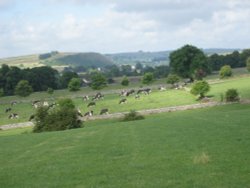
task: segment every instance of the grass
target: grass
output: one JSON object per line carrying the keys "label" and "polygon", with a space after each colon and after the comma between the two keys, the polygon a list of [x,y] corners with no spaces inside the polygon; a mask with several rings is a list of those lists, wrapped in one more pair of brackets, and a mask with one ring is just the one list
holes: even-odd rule
{"label": "grass", "polygon": [[[92,93],[96,93],[89,88],[85,88],[78,92],[70,92],[66,90],[61,90],[57,91],[52,95],[50,95],[45,92],[38,92],[33,94],[27,98],[22,98],[14,96],[6,97],[1,98],[0,100],[7,104],[0,104],[0,125],[21,122],[25,122],[29,120],[30,115],[34,113],[35,109],[31,105],[30,101],[40,99],[51,101],[57,98],[66,97],[71,97],[75,103],[78,108],[84,113],[92,109],[93,109],[95,115],[99,114],[102,108],[108,108],[110,113],[123,112],[127,112],[131,110],[139,110],[157,108],[182,105],[191,104],[197,103],[196,98],[187,91],[183,90],[169,90],[162,92],[155,90],[148,96],[142,95],[140,99],[136,99],[132,96],[128,97],[128,104],[119,105],[118,103],[121,98],[116,94],[109,94],[105,95],[105,99],[96,102],[96,106],[92,108],[87,108],[88,101],[83,101],[81,96]],[[250,77],[233,77],[233,78],[216,81],[212,80],[211,83],[211,89],[207,96],[213,96],[214,100],[220,101],[221,94],[225,94],[226,90],[233,88],[237,89],[239,93],[241,98],[250,99],[250,89],[249,85],[250,81]],[[10,101],[24,101],[20,103],[13,107],[13,112],[18,113],[21,118],[10,120],[8,118],[8,114],[5,113],[5,109],[9,107]],[[111,86],[100,92],[106,92],[111,90],[116,91],[120,86]]]}
{"label": "grass", "polygon": [[212,187],[229,188],[247,188],[250,184],[250,157],[249,120],[250,106],[236,104],[203,109],[161,114],[147,116],[144,120],[132,122],[119,122],[115,120],[86,122],[85,128],[67,131],[36,134],[0,135],[0,187],[129,187],[191,187],[199,187],[208,188]]}

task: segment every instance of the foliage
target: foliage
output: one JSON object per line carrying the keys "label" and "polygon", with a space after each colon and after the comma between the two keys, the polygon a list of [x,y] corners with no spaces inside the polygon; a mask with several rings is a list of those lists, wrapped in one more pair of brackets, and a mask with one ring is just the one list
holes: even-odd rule
{"label": "foliage", "polygon": [[181,48],[174,51],[170,54],[170,65],[172,72],[172,73],[176,74],[181,77],[186,78],[194,78],[195,76],[195,71],[199,70],[203,70],[206,73],[210,73],[210,69],[205,55],[201,50],[194,46],[188,45],[186,45]]}
{"label": "foliage", "polygon": [[20,80],[15,88],[15,94],[20,96],[23,97],[29,96],[33,91],[32,87],[30,86],[28,81],[26,80],[21,80],[21,82]]}
{"label": "foliage", "polygon": [[229,89],[226,91],[225,98],[226,96],[226,101],[229,102],[239,101],[239,93],[238,93],[237,89]]}
{"label": "foliage", "polygon": [[203,98],[206,93],[210,90],[210,88],[209,84],[205,81],[197,81],[192,87],[191,92],[190,90],[191,94],[195,95],[199,95],[201,99],[202,98]]}
{"label": "foliage", "polygon": [[33,130],[35,132],[53,131],[57,131],[76,128],[80,128],[81,126],[81,122],[78,118],[78,113],[74,106],[73,105],[72,106],[73,102],[71,99],[66,99],[59,101],[59,106],[56,108],[51,110],[47,107],[39,107],[35,115],[35,126]]}
{"label": "foliage", "polygon": [[3,88],[0,88],[0,97],[3,97],[4,96],[4,92]]}
{"label": "foliage", "polygon": [[122,117],[121,121],[132,121],[145,119],[144,116],[137,114],[139,113],[134,110],[132,110],[127,114],[125,114],[123,118]]}
{"label": "foliage", "polygon": [[81,79],[79,78],[72,78],[69,83],[68,86],[69,91],[79,91],[81,86]]}
{"label": "foliage", "polygon": [[173,85],[174,84],[179,82],[180,81],[180,77],[178,75],[174,74],[170,74],[167,78],[167,81],[166,82]]}
{"label": "foliage", "polygon": [[232,75],[232,70],[230,66],[229,65],[225,65],[222,67],[221,68],[219,74],[221,79],[222,78],[231,77]]}
{"label": "foliage", "polygon": [[61,84],[61,88],[67,88],[69,84],[69,82],[70,82],[72,78],[79,78],[78,74],[76,72],[68,71],[64,71],[62,74],[61,79],[60,77]]}
{"label": "foliage", "polygon": [[246,66],[248,71],[250,72],[250,57],[249,57],[246,62]]}
{"label": "foliage", "polygon": [[54,89],[49,87],[47,90],[47,93],[51,95],[54,93]]}
{"label": "foliage", "polygon": [[149,73],[145,73],[143,77],[142,82],[144,84],[149,84],[153,82],[154,81],[154,77],[153,73],[151,73],[147,72]]}
{"label": "foliage", "polygon": [[91,78],[91,88],[95,90],[99,90],[107,86],[107,83],[106,78],[103,74],[99,73],[96,73],[92,75]]}
{"label": "foliage", "polygon": [[126,86],[130,85],[129,84],[129,81],[127,77],[124,77],[121,82],[121,85]]}

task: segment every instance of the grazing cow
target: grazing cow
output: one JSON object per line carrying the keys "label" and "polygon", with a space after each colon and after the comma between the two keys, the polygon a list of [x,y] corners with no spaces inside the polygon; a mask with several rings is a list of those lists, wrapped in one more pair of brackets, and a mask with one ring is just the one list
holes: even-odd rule
{"label": "grazing cow", "polygon": [[43,104],[43,106],[47,106],[48,108],[49,104],[47,101],[44,101]]}
{"label": "grazing cow", "polygon": [[104,114],[108,114],[108,109],[106,108],[104,109],[102,109],[100,113],[100,115]]}
{"label": "grazing cow", "polygon": [[12,109],[10,107],[5,109],[5,113],[10,112]]}
{"label": "grazing cow", "polygon": [[158,88],[160,91],[165,91],[167,89],[165,87],[161,86]]}
{"label": "grazing cow", "polygon": [[136,90],[132,89],[130,90],[128,92],[127,91],[125,96],[128,96],[136,92],[134,91]]}
{"label": "grazing cow", "polygon": [[32,106],[35,108],[37,108],[41,106],[41,101],[40,100],[36,100],[32,102]]}
{"label": "grazing cow", "polygon": [[16,105],[18,103],[16,101],[12,101],[11,104],[11,106]]}
{"label": "grazing cow", "polygon": [[135,97],[135,99],[140,99],[140,95],[136,94]]}
{"label": "grazing cow", "polygon": [[86,106],[89,107],[96,106],[96,103],[95,102],[91,102]]}
{"label": "grazing cow", "polygon": [[77,111],[77,115],[81,117],[83,117],[83,116],[80,109],[78,107]]}
{"label": "grazing cow", "polygon": [[123,104],[127,102],[127,99],[121,99],[119,102],[119,104]]}
{"label": "grazing cow", "polygon": [[104,94],[103,96],[99,91],[93,98],[92,96],[92,101],[99,100],[99,99],[103,99],[104,98]]}
{"label": "grazing cow", "polygon": [[86,116],[89,117],[93,116],[93,111],[92,110],[90,111],[85,113],[84,116],[85,118]]}
{"label": "grazing cow", "polygon": [[29,117],[29,121],[33,120],[35,117],[35,115],[33,114]]}
{"label": "grazing cow", "polygon": [[11,113],[8,118],[11,119],[19,118],[18,114],[14,113]]}
{"label": "grazing cow", "polygon": [[85,96],[83,96],[83,101],[85,101],[89,100],[89,96],[87,95]]}

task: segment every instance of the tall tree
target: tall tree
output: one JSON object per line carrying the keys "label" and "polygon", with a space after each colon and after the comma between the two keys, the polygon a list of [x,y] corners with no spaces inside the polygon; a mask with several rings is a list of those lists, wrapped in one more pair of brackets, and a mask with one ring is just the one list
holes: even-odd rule
{"label": "tall tree", "polygon": [[176,74],[184,78],[194,78],[195,76],[195,72],[198,70],[202,70],[206,73],[209,73],[210,71],[209,65],[208,65],[206,56],[205,55],[202,50],[201,50],[194,46],[190,45],[186,45],[181,48],[177,50],[172,52],[170,55],[170,67],[172,71],[172,73]]}
{"label": "tall tree", "polygon": [[105,87],[106,87],[107,83],[106,78],[103,74],[99,73],[96,73],[92,75],[91,78],[91,88],[95,90],[99,90]]}
{"label": "tall tree", "polygon": [[28,81],[26,80],[23,80],[19,81],[15,88],[15,94],[20,96],[23,97],[29,96],[33,91],[32,87],[30,86]]}

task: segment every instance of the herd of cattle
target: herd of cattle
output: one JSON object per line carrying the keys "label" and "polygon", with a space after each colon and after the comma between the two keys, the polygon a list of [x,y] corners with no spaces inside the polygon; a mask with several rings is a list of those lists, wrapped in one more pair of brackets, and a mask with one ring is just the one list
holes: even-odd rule
{"label": "herd of cattle", "polygon": [[[122,90],[119,94],[119,96],[122,98],[117,103],[121,105],[127,103],[127,100],[129,99],[125,98],[133,95],[135,99],[140,99],[141,94],[145,95],[149,95],[151,92],[152,91],[151,88],[141,88],[137,90],[137,91],[133,89],[127,90]],[[87,104],[87,109],[88,107],[89,111],[83,114],[81,112],[79,108],[78,110],[78,115],[82,117],[88,117],[93,116],[94,112],[92,107],[96,106],[97,101],[100,100],[104,99],[104,95],[101,93],[99,92],[94,95],[95,96],[90,96],[86,95],[82,97],[83,101],[89,101]],[[54,108],[57,104],[54,102],[50,104],[48,101],[44,101],[36,100],[31,103],[32,107],[36,109],[39,107],[45,106],[49,108]],[[16,113],[11,113],[14,105],[18,104],[16,103],[18,102],[15,101],[11,102],[11,107],[9,107],[5,109],[5,113],[9,113],[8,118],[10,119],[14,119],[19,118],[19,115]],[[101,109],[99,115],[107,114],[109,113],[109,109],[107,108],[103,108],[105,109]],[[157,89],[160,91],[165,91],[166,89],[165,87],[161,86]],[[29,119],[30,122],[33,118],[34,120],[34,115],[31,115]],[[175,86],[175,89],[181,89],[180,86]]]}

